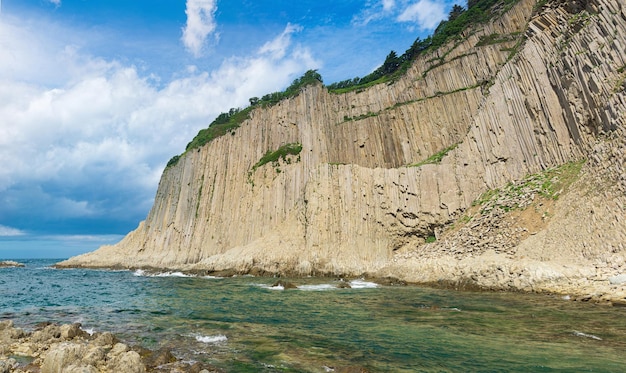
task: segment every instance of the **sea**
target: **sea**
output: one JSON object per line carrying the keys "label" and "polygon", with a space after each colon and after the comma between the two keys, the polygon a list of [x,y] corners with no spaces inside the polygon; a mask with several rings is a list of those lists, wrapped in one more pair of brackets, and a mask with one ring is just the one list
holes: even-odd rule
{"label": "sea", "polygon": [[626,372],[626,309],[572,301],[560,296],[514,293],[457,291],[415,286],[382,286],[365,279],[346,279],[352,288],[338,288],[341,278],[303,278],[281,279],[297,285],[297,290],[273,286],[277,278],[243,276],[230,278],[191,277],[179,272],[150,273],[142,271],[122,271],[51,268],[57,260],[22,260],[25,268],[0,268],[0,320],[11,319],[18,326],[31,331],[40,322],[81,323],[84,330],[90,333],[110,331],[127,344],[139,344],[150,349],[167,348],[183,361],[208,363],[229,372],[331,372],[349,371],[386,372]]}

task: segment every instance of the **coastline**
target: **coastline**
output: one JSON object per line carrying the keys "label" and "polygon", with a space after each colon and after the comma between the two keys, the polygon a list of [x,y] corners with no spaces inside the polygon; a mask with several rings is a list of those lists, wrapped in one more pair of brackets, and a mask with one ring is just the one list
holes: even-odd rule
{"label": "coastline", "polygon": [[609,306],[626,307],[626,276],[621,275],[599,278],[595,273],[595,269],[570,265],[560,265],[556,263],[525,261],[520,262],[508,260],[492,252],[485,255],[458,261],[451,257],[425,260],[415,258],[394,262],[375,272],[352,273],[348,272],[329,272],[317,271],[306,274],[294,270],[271,271],[263,267],[239,268],[230,268],[218,270],[180,267],[137,267],[117,265],[109,267],[105,266],[63,265],[55,264],[54,268],[67,269],[73,268],[142,271],[150,275],[178,273],[184,276],[199,277],[205,276],[226,278],[240,276],[287,278],[291,280],[309,277],[336,279],[363,279],[385,286],[420,286],[461,291],[475,291],[550,294],[559,296],[568,301],[589,302]]}
{"label": "coastline", "polygon": [[45,373],[52,372],[90,372],[142,373],[161,372],[219,373],[223,371],[206,364],[185,362],[178,359],[166,348],[153,351],[137,345],[130,346],[117,339],[113,334],[106,332],[89,333],[81,328],[80,323],[59,325],[46,323],[38,325],[32,332],[14,326],[13,320],[0,321],[0,371],[16,373],[37,372]]}

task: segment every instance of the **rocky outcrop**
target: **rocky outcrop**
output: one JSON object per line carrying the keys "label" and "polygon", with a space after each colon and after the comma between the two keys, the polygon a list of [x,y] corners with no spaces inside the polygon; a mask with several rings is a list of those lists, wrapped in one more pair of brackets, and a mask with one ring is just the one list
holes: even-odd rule
{"label": "rocky outcrop", "polygon": [[21,267],[25,267],[25,265],[21,263],[14,261],[0,261],[0,268],[10,268]]}
{"label": "rocky outcrop", "polygon": [[[626,121],[626,8],[620,0],[551,1],[541,8],[532,0],[521,0],[479,29],[466,29],[463,40],[455,40],[436,51],[420,56],[406,74],[395,82],[335,95],[320,85],[307,87],[299,95],[267,108],[256,108],[237,131],[184,154],[178,163],[164,171],[152,209],[145,221],[118,244],[61,262],[60,266],[114,267],[161,267],[196,270],[307,274],[391,275],[414,282],[469,281],[481,286],[511,289],[550,289],[547,283],[564,283],[619,274],[624,255],[624,129]],[[482,193],[522,179],[526,176],[583,158],[589,159],[576,183],[555,203],[554,214],[537,234],[518,237],[500,250],[497,243],[462,257],[440,242],[427,242],[459,221]],[[303,145],[301,153],[255,168],[262,155],[291,142]],[[500,261],[510,261],[509,273],[500,274]],[[533,273],[521,281],[507,281],[519,273]],[[458,270],[466,260],[470,272]],[[464,246],[479,244],[480,236]]]}
{"label": "rocky outcrop", "polygon": [[[14,326],[12,320],[0,321],[0,373],[24,373],[28,372],[49,373],[134,373],[157,372],[192,372],[201,373],[220,372],[216,368],[196,363],[192,365],[177,359],[167,350],[152,351],[138,346],[129,347],[107,332],[90,335],[81,329],[79,324],[58,325],[54,324],[43,325],[32,332],[27,332]],[[20,357],[19,363],[16,357]]]}

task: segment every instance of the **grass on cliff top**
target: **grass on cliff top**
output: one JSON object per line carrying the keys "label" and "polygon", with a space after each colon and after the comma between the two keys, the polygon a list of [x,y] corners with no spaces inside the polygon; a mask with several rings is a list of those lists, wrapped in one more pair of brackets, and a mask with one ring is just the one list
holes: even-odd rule
{"label": "grass on cliff top", "polygon": [[339,94],[354,91],[360,91],[374,85],[392,82],[404,75],[416,58],[425,53],[434,51],[444,46],[450,41],[464,39],[462,33],[467,29],[487,22],[497,15],[506,12],[520,0],[468,0],[468,10],[457,5],[450,12],[447,20],[441,21],[434,33],[423,40],[417,38],[411,46],[399,57],[394,50],[390,52],[381,66],[371,73],[363,77],[357,77],[327,85],[328,90],[332,93]]}
{"label": "grass on cliff top", "polygon": [[[322,83],[322,76],[315,70],[309,70],[300,77],[294,80],[291,85],[281,92],[276,92],[266,95],[261,98],[255,97],[249,99],[250,103],[248,107],[243,109],[237,108],[231,108],[228,113],[221,113],[206,129],[201,129],[191,142],[187,144],[185,152],[201,147],[220,137],[229,133],[234,135],[234,131],[246,120],[250,118],[250,113],[257,107],[266,107],[274,105],[285,99],[297,96],[302,90],[306,86]],[[180,159],[181,155],[176,155],[169,160],[166,167],[174,166]]]}

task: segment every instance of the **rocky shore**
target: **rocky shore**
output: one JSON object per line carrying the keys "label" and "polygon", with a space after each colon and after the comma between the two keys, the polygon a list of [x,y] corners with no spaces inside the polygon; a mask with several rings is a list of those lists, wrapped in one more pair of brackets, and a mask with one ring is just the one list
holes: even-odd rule
{"label": "rocky shore", "polygon": [[0,268],[7,268],[20,267],[24,267],[25,265],[21,263],[14,261],[6,260],[8,261],[0,261]]}
{"label": "rocky shore", "polygon": [[32,332],[15,327],[12,320],[0,321],[0,373],[108,373],[154,373],[179,372],[206,373],[222,372],[218,369],[201,363],[192,364],[178,360],[170,351],[163,349],[154,351],[138,346],[130,346],[120,341],[113,335],[107,332],[90,334],[82,330],[79,323],[62,325],[50,324],[38,325]]}

